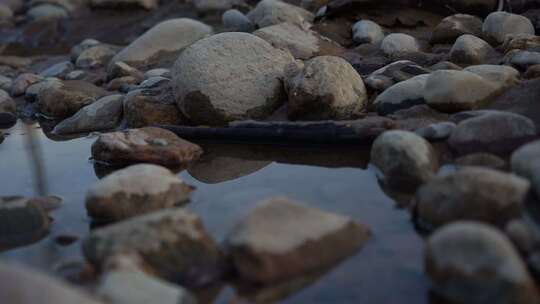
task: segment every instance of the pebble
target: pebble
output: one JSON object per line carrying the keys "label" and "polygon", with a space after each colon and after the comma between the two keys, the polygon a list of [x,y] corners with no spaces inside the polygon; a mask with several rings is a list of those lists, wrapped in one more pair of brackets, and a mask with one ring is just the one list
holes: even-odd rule
{"label": "pebble", "polygon": [[50,221],[46,212],[40,205],[30,200],[23,198],[18,198],[0,197],[0,249],[1,251],[34,243],[46,236],[49,230]]}
{"label": "pebble", "polygon": [[82,69],[94,69],[102,67],[106,67],[112,58],[117,54],[117,50],[108,45],[102,44],[101,44],[87,48],[80,53],[75,62],[76,67]]}
{"label": "pebble", "polygon": [[456,127],[456,124],[452,122],[440,122],[442,123],[437,123],[426,126],[415,130],[415,133],[429,141],[433,141],[446,140],[451,134]]}
{"label": "pebble", "polygon": [[488,15],[484,21],[482,28],[483,35],[485,40],[493,44],[502,44],[509,35],[526,34],[535,35],[535,30],[533,24],[528,18],[523,16],[502,11],[497,11]]}
{"label": "pebble", "polygon": [[247,14],[252,23],[261,28],[286,22],[299,24],[303,24],[305,22],[312,22],[315,16],[310,12],[300,7],[278,0],[263,0],[258,3],[256,7]]}
{"label": "pebble", "polygon": [[473,153],[465,155],[455,159],[455,166],[474,166],[490,168],[491,169],[502,170],[506,169],[508,165],[506,161],[499,156],[488,153],[477,152],[479,153]]}
{"label": "pebble", "polygon": [[48,77],[64,78],[65,76],[74,70],[74,64],[69,61],[64,61],[51,66],[40,73],[40,76],[47,78]]}
{"label": "pebble", "polygon": [[40,20],[61,19],[65,19],[69,17],[68,11],[64,8],[60,6],[46,3],[41,5],[35,6],[28,10],[27,16],[33,20]]}
{"label": "pebble", "polygon": [[482,37],[482,21],[479,17],[466,14],[456,14],[444,18],[435,28],[431,36],[430,41],[432,44],[445,43],[454,43],[457,38],[466,34],[472,35],[478,37]]}
{"label": "pebble", "polygon": [[478,64],[482,63],[486,61],[490,55],[494,54],[495,50],[485,41],[473,35],[466,34],[461,36],[457,39],[449,53],[450,59],[452,62],[464,64]]}
{"label": "pebble", "polygon": [[31,85],[42,81],[44,78],[38,75],[30,73],[22,73],[13,80],[11,88],[11,92],[10,92],[13,97],[17,97],[25,94],[27,88]]}
{"label": "pebble", "polygon": [[353,25],[352,29],[353,37],[353,41],[357,44],[363,44],[368,43],[377,45],[381,43],[385,36],[382,28],[376,23],[370,20],[360,20]]}
{"label": "pebble", "polygon": [[222,18],[222,22],[225,28],[230,31],[245,32],[249,33],[255,30],[255,26],[248,17],[237,9],[229,9],[223,13]]}
{"label": "pebble", "polygon": [[166,125],[182,125],[188,123],[188,119],[182,114],[176,104],[171,88],[146,89],[145,90],[137,89],[130,91],[126,96],[124,100],[124,116],[128,127],[133,128],[138,128],[147,126]]}
{"label": "pebble", "polygon": [[401,33],[393,33],[388,35],[382,40],[381,45],[381,49],[388,57],[393,58],[398,57],[404,53],[421,52],[421,48],[417,40],[413,37],[409,35]]}
{"label": "pebble", "polygon": [[377,111],[380,115],[388,115],[400,110],[409,108],[416,105],[425,104],[424,93],[424,88],[428,75],[424,74],[396,83],[379,94],[373,103],[376,107]]}

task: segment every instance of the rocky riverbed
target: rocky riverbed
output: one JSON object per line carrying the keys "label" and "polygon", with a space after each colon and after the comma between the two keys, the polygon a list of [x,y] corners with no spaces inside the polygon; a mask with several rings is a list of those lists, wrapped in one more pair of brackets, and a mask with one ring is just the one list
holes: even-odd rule
{"label": "rocky riverbed", "polygon": [[478,303],[539,304],[540,192],[540,141],[538,137],[540,118],[540,1],[533,0],[435,0],[304,0],[300,1],[204,0],[1,0],[0,7],[0,299],[2,303],[108,304],[171,303]]}

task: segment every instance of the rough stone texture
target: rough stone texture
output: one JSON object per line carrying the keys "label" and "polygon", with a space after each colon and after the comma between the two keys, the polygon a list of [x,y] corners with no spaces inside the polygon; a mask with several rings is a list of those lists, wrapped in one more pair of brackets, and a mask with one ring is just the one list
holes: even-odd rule
{"label": "rough stone texture", "polygon": [[179,57],[173,69],[173,87],[178,104],[183,113],[195,123],[199,124],[216,125],[224,124],[232,120],[261,119],[267,117],[282,103],[285,96],[282,81],[286,65],[294,61],[291,55],[275,48],[261,38],[245,33],[221,33],[199,41],[186,49]]}
{"label": "rough stone texture", "polygon": [[3,303],[18,304],[50,303],[59,304],[99,304],[101,303],[80,291],[69,286],[65,283],[47,275],[19,266],[2,263],[0,263],[0,280],[3,284],[0,284],[0,293]]}
{"label": "rough stone texture", "polygon": [[496,51],[492,48],[489,44],[483,40],[475,36],[466,34],[459,37],[454,44],[451,50],[449,55],[452,62],[460,63],[465,64],[477,64],[484,63],[488,57]]}
{"label": "rough stone texture", "polygon": [[483,64],[481,65],[476,65],[470,66],[464,69],[464,71],[473,73],[493,83],[497,88],[498,93],[499,93],[515,85],[519,82],[520,73],[515,69],[511,67],[502,65],[497,65]]}
{"label": "rough stone texture", "polygon": [[489,226],[472,222],[458,222],[444,227],[436,232],[428,239],[425,256],[426,272],[433,282],[435,292],[454,303],[511,304],[535,304],[539,302],[538,294],[533,280],[515,249],[507,238],[499,231]]}
{"label": "rough stone texture", "polygon": [[359,115],[366,105],[367,99],[367,93],[362,79],[350,64],[340,57],[328,56],[320,56],[305,62],[304,68],[290,74],[286,79],[285,86],[289,96],[287,110],[289,119],[296,120],[326,120],[330,119],[343,120],[352,119]]}
{"label": "rough stone texture", "polygon": [[432,141],[444,140],[448,138],[456,127],[456,124],[452,122],[440,122],[442,123],[437,123],[426,126],[415,130],[415,133],[420,136],[421,136],[427,140]]}
{"label": "rough stone texture", "polygon": [[511,157],[511,168],[513,172],[528,179],[531,183],[533,188],[538,196],[540,193],[540,141],[536,140],[522,146],[513,153]]}
{"label": "rough stone texture", "polygon": [[396,130],[394,131],[386,131],[376,139],[372,146],[371,153],[371,162],[380,169],[385,178],[385,182],[392,188],[399,189],[403,188],[409,191],[413,191],[420,185],[431,179],[438,168],[438,161],[435,152],[429,142],[414,133],[405,131]]}
{"label": "rough stone texture", "polygon": [[159,4],[159,0],[90,0],[90,5],[94,7],[103,8],[107,8],[130,7],[140,7],[146,9],[153,9],[157,8]]}
{"label": "rough stone texture", "polygon": [[113,271],[106,274],[101,282],[97,292],[102,298],[113,304],[146,304],[150,303],[171,304],[196,304],[195,299],[190,295],[188,291],[181,287],[150,276],[141,272],[133,271]]}
{"label": "rough stone texture", "polygon": [[230,9],[223,13],[222,18],[222,22],[225,28],[230,31],[247,32],[251,32],[255,30],[255,26],[248,17],[238,10],[234,9]]}
{"label": "rough stone texture", "polygon": [[121,61],[135,68],[141,68],[155,65],[167,58],[174,58],[185,48],[208,35],[212,34],[213,31],[211,27],[198,21],[186,18],[178,18],[164,21],[156,25],[142,35],[121,51],[111,60],[111,64]]}
{"label": "rough stone texture", "polygon": [[535,65],[540,64],[540,52],[523,51],[519,50],[515,50],[508,53],[505,57],[507,62],[516,67],[524,70],[531,66]]}
{"label": "rough stone texture", "polygon": [[304,206],[284,198],[274,198],[261,203],[244,218],[237,223],[226,239],[226,245],[232,256],[233,263],[242,277],[251,281],[262,283],[269,283],[287,279],[330,266],[351,255],[361,248],[370,235],[369,229],[347,217]]}
{"label": "rough stone texture", "polygon": [[490,169],[477,167],[463,167],[454,172],[436,177],[418,189],[416,196],[416,213],[420,224],[427,228],[438,227],[451,222],[462,220],[472,220],[481,221],[502,227],[511,219],[519,217],[522,211],[522,205],[530,186],[529,182],[517,176]]}
{"label": "rough stone texture", "polygon": [[90,216],[96,219],[116,221],[166,208],[171,208],[188,202],[190,194],[194,188],[184,183],[166,168],[149,164],[142,164],[132,166],[115,172],[98,181],[97,183],[90,187],[86,195],[86,208]]}
{"label": "rough stone texture", "polygon": [[78,68],[89,69],[94,69],[102,67],[106,67],[111,59],[117,54],[117,50],[108,45],[102,44],[98,44],[100,45],[93,46],[83,50],[77,58],[75,64]]}
{"label": "rough stone texture", "polygon": [[529,34],[534,35],[535,33],[534,27],[530,20],[523,16],[500,11],[491,13],[484,21],[482,29],[484,38],[487,41],[493,44],[502,44],[508,35],[525,34]]}
{"label": "rough stone texture", "polygon": [[48,232],[50,221],[44,209],[39,204],[34,201],[23,198],[4,198],[0,197],[0,251],[16,247],[30,244],[39,240],[45,236]]}
{"label": "rough stone texture", "polygon": [[382,115],[387,115],[403,109],[409,108],[415,105],[425,104],[424,93],[424,88],[428,75],[424,74],[397,83],[385,90],[379,95],[377,97],[373,103],[376,108],[378,113]]}
{"label": "rough stone texture", "polygon": [[53,133],[58,134],[67,134],[89,132],[112,129],[116,127],[120,121],[122,116],[123,103],[124,95],[111,95],[101,98],[95,102],[81,109],[74,115],[62,121],[53,129]]}
{"label": "rough stone texture", "polygon": [[470,15],[464,14],[456,14],[447,17],[443,19],[440,23],[433,31],[430,41],[432,44],[443,43],[454,43],[457,38],[465,34],[469,34],[478,37],[482,37],[482,20],[478,17]]}
{"label": "rough stone texture", "polygon": [[430,71],[411,61],[405,60],[401,60],[389,64],[371,73],[365,80],[366,86],[375,91],[384,91],[396,83],[410,79],[416,76],[430,73]]}
{"label": "rough stone texture", "polygon": [[339,45],[311,30],[306,25],[299,25],[291,23],[281,23],[281,24],[270,26],[257,30],[253,34],[263,39],[276,48],[288,51],[297,59],[307,60],[316,56],[325,55],[336,55],[342,52],[343,50]]}
{"label": "rough stone texture", "polygon": [[505,112],[494,112],[466,120],[458,124],[457,128],[453,131],[448,141],[451,148],[461,155],[478,152],[486,152],[501,155],[511,153],[514,149],[531,140],[537,135],[537,130],[534,122],[526,117],[517,114]]}
{"label": "rough stone texture", "polygon": [[128,93],[124,101],[124,116],[128,127],[133,128],[138,128],[147,126],[164,125],[182,125],[188,122],[187,118],[179,110],[170,86],[166,88],[163,87],[155,89],[140,89],[134,90]]}
{"label": "rough stone texture", "polygon": [[170,167],[179,167],[198,159],[202,153],[202,149],[197,145],[189,142],[180,138],[173,133],[167,130],[153,127],[146,127],[139,129],[132,129],[99,135],[100,136],[92,146],[92,157],[96,160],[116,165],[135,163],[152,163]]}
{"label": "rough stone texture", "polygon": [[502,46],[505,54],[513,50],[521,50],[536,51],[540,51],[540,36],[533,35],[529,34],[518,34],[516,35],[511,35],[507,36],[505,41]]}
{"label": "rough stone texture", "polygon": [[74,70],[74,65],[69,61],[63,61],[65,62],[61,62],[49,67],[40,73],[40,76],[45,77],[52,77],[63,78],[72,71]]}
{"label": "rough stone texture", "polygon": [[357,44],[366,44],[364,43],[374,44],[379,45],[377,44],[381,43],[385,36],[382,28],[376,23],[372,21],[368,20],[360,20],[353,25],[352,29],[353,37],[353,41]]}
{"label": "rough stone texture", "polygon": [[185,286],[200,286],[211,282],[221,275],[222,269],[222,255],[217,246],[205,230],[199,217],[183,208],[175,208],[155,212],[127,220],[92,231],[83,244],[83,251],[87,259],[92,263],[99,266],[105,263],[119,254],[135,254],[141,257],[146,265],[162,278],[176,282]]}
{"label": "rough stone texture", "polygon": [[11,92],[10,92],[12,96],[17,97],[23,95],[28,87],[33,84],[37,83],[43,80],[44,78],[40,76],[30,73],[23,73],[18,76],[13,80],[11,88]]}
{"label": "rough stone texture", "polygon": [[381,50],[388,56],[392,58],[398,57],[405,53],[418,52],[422,50],[417,40],[412,36],[406,34],[400,33],[393,33],[388,35],[382,40],[381,45]]}
{"label": "rough stone texture", "polygon": [[98,99],[106,95],[106,91],[87,82],[75,80],[60,81],[58,80],[52,80],[48,81],[45,81],[39,90],[37,98],[38,106],[41,113],[47,116],[57,118],[65,118],[75,114],[78,111],[85,106],[94,102]]}
{"label": "rough stone texture", "polygon": [[254,9],[247,14],[247,17],[256,25],[261,28],[286,22],[301,24],[305,22],[312,22],[315,16],[310,12],[302,8],[284,2],[279,0],[261,0]]}

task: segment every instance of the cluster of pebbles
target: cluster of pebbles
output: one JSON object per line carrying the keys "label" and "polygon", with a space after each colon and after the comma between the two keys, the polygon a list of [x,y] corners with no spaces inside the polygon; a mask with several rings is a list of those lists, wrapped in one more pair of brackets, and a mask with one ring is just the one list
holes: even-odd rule
{"label": "cluster of pebbles", "polygon": [[[197,161],[204,152],[201,147],[155,125],[227,128],[233,122],[250,120],[325,121],[363,122],[378,127],[371,148],[371,163],[377,168],[383,188],[390,194],[399,193],[418,228],[426,233],[425,272],[432,282],[435,293],[452,303],[540,304],[536,278],[540,275],[540,231],[536,213],[540,195],[540,102],[540,5],[539,1],[454,0],[450,1],[364,0],[245,1],[241,0],[178,0],[201,18],[175,18],[160,20],[125,46],[86,37],[61,56],[18,56],[12,53],[0,55],[0,128],[9,129],[21,118],[39,118],[46,121],[48,136],[61,138],[100,132],[91,152],[95,162],[124,167],[88,187],[86,209],[92,219],[111,223],[93,231],[83,240],[83,254],[101,279],[89,296],[56,280],[18,266],[0,264],[0,295],[10,303],[24,304],[47,298],[49,303],[194,303],[194,298],[187,289],[207,285],[230,275],[258,284],[273,284],[329,267],[358,252],[371,234],[370,229],[346,216],[312,208],[285,198],[269,198],[238,222],[221,245],[214,241],[197,215],[183,208],[194,189],[170,171]],[[31,34],[35,24],[70,24],[80,11],[148,11],[143,14],[158,16],[171,1],[144,0],[0,0],[2,32]],[[5,197],[0,200],[0,249],[13,247],[14,237],[38,240],[52,224],[47,214],[54,198]],[[13,52],[12,42],[5,40],[4,49]]]}

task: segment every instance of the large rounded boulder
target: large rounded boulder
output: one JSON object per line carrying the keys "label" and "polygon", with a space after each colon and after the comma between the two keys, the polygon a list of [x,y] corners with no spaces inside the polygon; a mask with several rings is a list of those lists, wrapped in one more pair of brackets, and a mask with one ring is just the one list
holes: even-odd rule
{"label": "large rounded boulder", "polygon": [[284,86],[282,81],[286,66],[294,61],[292,54],[277,49],[262,39],[247,33],[230,32],[215,35],[201,40],[187,48],[179,57],[173,69],[173,87],[178,106],[194,123],[209,125],[221,125],[233,120],[260,119],[269,115],[282,104],[285,98]]}

